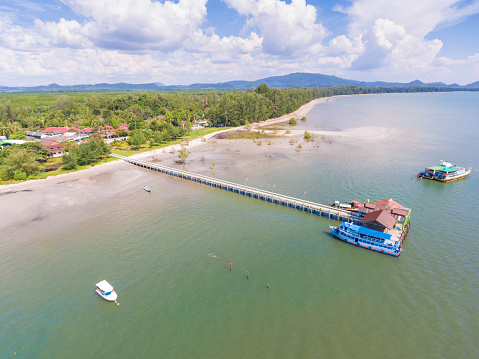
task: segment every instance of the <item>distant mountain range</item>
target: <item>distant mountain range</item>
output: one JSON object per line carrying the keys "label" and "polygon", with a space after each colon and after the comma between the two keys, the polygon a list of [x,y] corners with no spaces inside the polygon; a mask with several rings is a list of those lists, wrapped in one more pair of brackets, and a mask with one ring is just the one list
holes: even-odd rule
{"label": "distant mountain range", "polygon": [[0,92],[91,92],[114,91],[164,91],[207,90],[245,90],[251,88],[255,88],[260,84],[265,84],[270,87],[277,88],[312,87],[354,86],[367,87],[431,87],[471,89],[479,89],[479,81],[463,86],[456,84],[447,84],[440,82],[428,83],[424,83],[418,80],[407,83],[389,82],[384,82],[380,81],[370,82],[350,80],[328,75],[309,73],[293,73],[288,75],[269,77],[253,81],[232,81],[220,83],[198,83],[185,86],[179,85],[166,86],[158,82],[154,83],[138,84],[119,83],[111,84],[104,83],[91,85],[84,85],[62,86],[54,83],[46,86],[24,87],[12,87],[0,86]]}

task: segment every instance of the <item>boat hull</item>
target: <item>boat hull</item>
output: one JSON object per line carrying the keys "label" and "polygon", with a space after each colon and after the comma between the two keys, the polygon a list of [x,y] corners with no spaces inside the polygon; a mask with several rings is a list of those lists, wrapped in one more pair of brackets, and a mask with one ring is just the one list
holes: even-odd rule
{"label": "boat hull", "polygon": [[437,176],[429,176],[423,171],[419,173],[418,173],[417,177],[432,180],[443,182],[450,182],[466,178],[472,171],[472,168],[470,168],[463,173],[456,175],[443,178],[441,178]]}
{"label": "boat hull", "polygon": [[387,250],[383,248],[378,248],[373,245],[369,245],[354,241],[350,240],[339,231],[338,227],[329,226],[330,229],[333,235],[341,240],[345,242],[362,248],[367,249],[381,253],[390,255],[396,257],[398,257],[401,253],[402,248],[400,248],[398,252],[392,251]]}
{"label": "boat hull", "polygon": [[117,293],[114,291],[112,291],[109,295],[105,295],[101,293],[97,288],[95,291],[100,297],[107,301],[112,301],[110,302],[116,301],[117,297]]}

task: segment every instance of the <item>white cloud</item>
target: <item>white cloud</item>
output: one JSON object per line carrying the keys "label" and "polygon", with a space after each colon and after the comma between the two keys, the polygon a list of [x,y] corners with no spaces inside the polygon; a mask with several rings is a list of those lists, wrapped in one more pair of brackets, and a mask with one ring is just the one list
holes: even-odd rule
{"label": "white cloud", "polygon": [[242,38],[233,36],[220,38],[219,36],[213,33],[211,36],[206,36],[201,30],[197,30],[185,43],[184,50],[189,52],[196,53],[207,54],[211,56],[213,62],[234,62],[238,60],[238,56],[249,54],[261,50],[262,40],[256,33],[252,32],[248,38]]}
{"label": "white cloud", "polygon": [[63,47],[69,47],[78,48],[89,47],[92,45],[85,36],[84,32],[85,32],[81,25],[76,20],[68,21],[62,18],[58,23],[52,22],[43,22],[37,19],[35,22],[35,27],[44,35],[50,39],[52,45]]}
{"label": "white cloud", "polygon": [[430,65],[442,47],[442,42],[438,40],[428,41],[413,35],[407,34],[405,28],[387,19],[377,19],[374,23],[372,27],[363,34],[362,38],[364,50],[356,60],[352,64],[352,69],[357,70],[369,70],[382,67],[386,67],[395,70],[408,72],[413,71],[423,70]]}
{"label": "white cloud", "polygon": [[459,84],[464,85],[474,82],[479,81],[479,52],[464,59],[457,60],[444,57],[439,57],[434,60],[435,70],[434,76],[437,78],[438,76],[449,83],[459,82]]}
{"label": "white cloud", "polygon": [[300,54],[303,51],[309,51],[310,47],[321,43],[330,33],[320,24],[316,23],[317,15],[315,7],[311,5],[307,5],[305,0],[292,0],[290,4],[280,0],[224,0],[230,7],[237,10],[240,14],[248,16],[247,27],[255,27],[259,28],[263,41],[263,51],[270,54],[287,56]]}
{"label": "white cloud", "polygon": [[0,85],[30,85],[51,83],[70,84],[126,81],[133,83],[158,81],[169,84],[187,84],[197,82],[219,82],[238,79],[252,80],[268,76],[296,72],[316,72],[363,80],[408,81],[418,78],[424,81],[437,81],[467,83],[479,78],[479,54],[461,61],[437,57],[442,45],[440,40],[426,40],[423,34],[438,26],[460,20],[474,11],[477,1],[461,7],[457,1],[445,0],[415,2],[411,0],[359,0],[352,2],[349,8],[343,9],[349,16],[351,31],[328,39],[329,33],[320,23],[315,8],[304,0],[222,0],[244,17],[245,35],[221,37],[215,34],[214,28],[202,29],[205,20],[207,0],[167,0],[162,2],[151,0],[60,0],[76,12],[78,20],[61,19],[53,21],[36,20],[33,28],[17,26],[14,18],[0,13]]}
{"label": "white cloud", "polygon": [[[125,50],[156,50],[168,52],[181,48],[183,43],[188,36],[198,29],[205,19],[206,13],[206,0],[180,0],[176,2],[168,0],[163,3],[150,0],[61,0],[64,4],[70,7],[78,14],[88,19],[81,27],[81,33],[98,47],[103,48]],[[60,22],[55,25],[65,38],[74,38],[78,36],[79,31],[78,27],[67,27]],[[55,23],[49,23],[49,27],[53,29]],[[72,30],[73,34],[67,35],[68,30]]]}
{"label": "white cloud", "polygon": [[441,25],[454,23],[479,12],[479,2],[475,0],[471,3],[464,5],[464,1],[459,0],[366,0],[356,0],[348,7],[344,7],[336,6],[336,10],[346,13],[350,18],[350,25],[349,23],[350,34],[357,35],[373,25],[378,18],[384,18],[389,19],[395,23],[404,27],[407,32],[419,37],[423,37],[436,28]]}
{"label": "white cloud", "polygon": [[362,42],[361,36],[356,37],[352,39],[349,38],[344,35],[340,35],[330,40],[328,46],[325,50],[326,54],[333,56],[356,55],[364,51],[364,46]]}
{"label": "white cloud", "polygon": [[21,27],[13,24],[11,20],[7,18],[0,18],[0,48],[4,48],[19,51],[38,51],[46,46],[47,42],[39,35],[33,31],[26,31]]}

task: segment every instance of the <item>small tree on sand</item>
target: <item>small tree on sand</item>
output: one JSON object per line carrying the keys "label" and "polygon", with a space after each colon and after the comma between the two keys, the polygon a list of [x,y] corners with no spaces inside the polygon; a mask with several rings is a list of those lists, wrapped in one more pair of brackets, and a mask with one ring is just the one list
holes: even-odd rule
{"label": "small tree on sand", "polygon": [[179,151],[179,157],[180,163],[185,164],[187,158],[188,158],[190,153],[188,149],[187,149],[182,143],[181,148]]}

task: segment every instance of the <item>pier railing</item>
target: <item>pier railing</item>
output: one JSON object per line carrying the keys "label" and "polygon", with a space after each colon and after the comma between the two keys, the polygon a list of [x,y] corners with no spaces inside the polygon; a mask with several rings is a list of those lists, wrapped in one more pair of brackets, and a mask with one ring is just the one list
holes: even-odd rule
{"label": "pier railing", "polygon": [[110,156],[123,160],[129,163],[143,168],[181,178],[216,188],[243,195],[249,197],[284,206],[312,214],[342,221],[356,223],[360,222],[357,214],[330,206],[304,200],[268,191],[234,183],[228,181],[169,167],[155,163],[114,154],[110,154]]}

